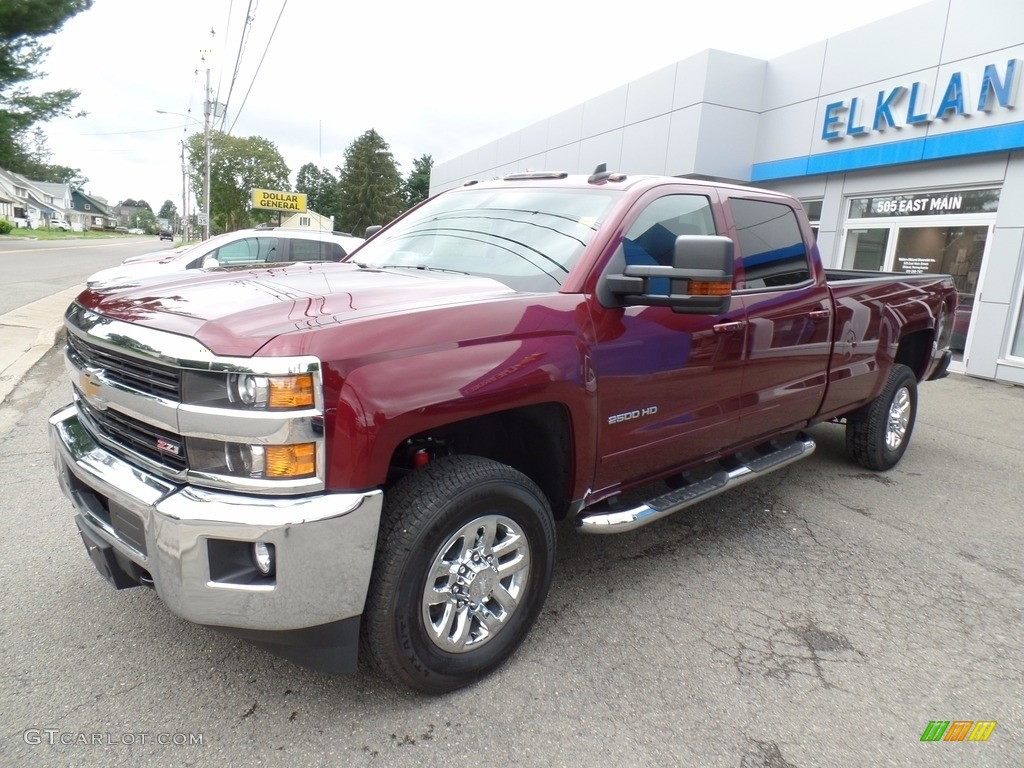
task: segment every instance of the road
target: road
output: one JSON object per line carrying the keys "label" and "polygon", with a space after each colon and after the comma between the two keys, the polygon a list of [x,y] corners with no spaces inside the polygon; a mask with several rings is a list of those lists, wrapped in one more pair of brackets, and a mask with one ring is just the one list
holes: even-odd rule
{"label": "road", "polygon": [[[819,450],[803,462],[631,534],[590,538],[561,527],[555,581],[537,626],[510,664],[472,687],[437,699],[396,690],[368,673],[338,679],[306,671],[230,636],[185,623],[166,611],[154,593],[141,588],[115,592],[93,570],[53,476],[44,429],[45,417],[69,398],[55,351],[42,359],[4,408],[18,409],[0,443],[4,491],[0,507],[0,559],[6,575],[0,603],[0,764],[4,766],[481,766],[693,766],[697,768],[776,768],[1024,765],[1024,561],[1024,390],[959,376],[924,385],[914,440],[900,466],[884,474],[862,471],[844,458],[842,427],[822,424],[811,431]],[[997,721],[986,742],[921,742],[921,735],[932,720]]]}
{"label": "road", "polygon": [[82,239],[54,240],[36,240],[2,237],[0,241],[0,263],[3,269],[4,279],[0,285],[0,315],[34,301],[83,283],[89,275],[101,269],[114,266],[130,256],[166,249],[168,244],[155,238],[112,238],[105,240]]}

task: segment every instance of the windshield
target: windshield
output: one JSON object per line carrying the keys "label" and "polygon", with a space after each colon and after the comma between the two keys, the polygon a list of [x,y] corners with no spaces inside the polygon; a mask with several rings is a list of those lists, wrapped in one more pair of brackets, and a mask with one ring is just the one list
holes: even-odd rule
{"label": "windshield", "polygon": [[383,268],[412,268],[446,270],[493,278],[521,291],[553,291],[558,289],[593,236],[618,193],[613,190],[504,188],[459,191],[438,196],[395,225],[371,240],[352,257],[352,261],[361,265]]}

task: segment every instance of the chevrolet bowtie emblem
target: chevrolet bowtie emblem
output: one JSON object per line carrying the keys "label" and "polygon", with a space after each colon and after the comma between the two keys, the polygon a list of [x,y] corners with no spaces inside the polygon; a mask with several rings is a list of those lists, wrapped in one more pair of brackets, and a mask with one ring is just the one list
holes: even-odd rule
{"label": "chevrolet bowtie emblem", "polygon": [[80,371],[78,384],[81,392],[88,402],[94,407],[100,410],[106,410],[107,404],[100,394],[101,388],[101,379],[98,371],[86,368]]}

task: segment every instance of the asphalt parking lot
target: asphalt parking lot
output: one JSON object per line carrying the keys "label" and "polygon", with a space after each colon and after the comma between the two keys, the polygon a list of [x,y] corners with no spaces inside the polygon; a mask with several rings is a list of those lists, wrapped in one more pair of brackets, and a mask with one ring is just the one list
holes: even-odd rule
{"label": "asphalt parking lot", "polygon": [[[629,535],[590,538],[560,527],[556,578],[538,625],[509,665],[473,687],[438,698],[393,689],[367,673],[338,679],[308,672],[232,637],[187,624],[166,611],[152,591],[114,591],[96,574],[74,529],[71,508],[57,487],[46,441],[45,418],[68,399],[56,351],[47,354],[1,407],[8,417],[0,443],[0,557],[5,565],[0,615],[0,765],[507,766],[684,766],[746,768],[809,768],[820,766],[1024,766],[1024,560],[1024,389],[958,376],[923,385],[914,442],[900,465],[883,475],[862,470],[845,459],[842,427],[822,424],[811,431],[819,449],[810,459]],[[921,742],[930,721],[996,721],[985,742]]]}

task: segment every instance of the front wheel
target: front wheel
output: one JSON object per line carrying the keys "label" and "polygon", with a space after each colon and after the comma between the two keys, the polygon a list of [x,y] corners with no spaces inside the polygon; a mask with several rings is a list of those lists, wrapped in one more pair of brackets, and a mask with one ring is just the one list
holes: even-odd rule
{"label": "front wheel", "polygon": [[895,364],[890,372],[886,385],[876,399],[847,417],[846,444],[848,454],[862,466],[875,470],[886,470],[896,465],[902,457],[909,443],[916,418],[917,402],[917,380],[910,368],[901,364]]}
{"label": "front wheel", "polygon": [[505,661],[524,639],[542,607],[552,579],[555,547],[554,521],[546,497],[531,480],[511,467],[480,457],[462,456],[440,459],[401,480],[387,495],[363,625],[363,651],[374,667],[388,678],[425,692],[440,693],[470,684]]}

